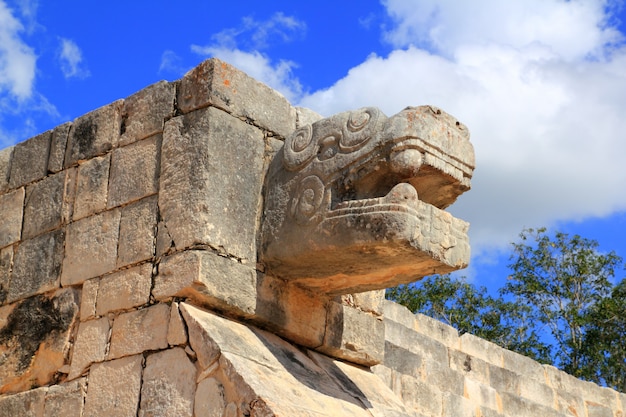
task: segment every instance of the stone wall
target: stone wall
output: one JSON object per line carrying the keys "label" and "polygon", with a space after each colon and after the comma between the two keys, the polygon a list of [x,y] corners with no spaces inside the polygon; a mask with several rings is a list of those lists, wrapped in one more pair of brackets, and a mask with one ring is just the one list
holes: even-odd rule
{"label": "stone wall", "polygon": [[0,416],[270,416],[274,415],[331,416],[599,416],[624,417],[626,395],[580,381],[467,334],[460,337],[452,329],[383,300],[381,291],[332,297],[320,295],[268,275],[257,261],[258,231],[262,219],[264,176],[283,139],[298,127],[321,118],[310,110],[292,107],[282,96],[225,63],[212,58],[177,81],[159,83],[0,152]]}

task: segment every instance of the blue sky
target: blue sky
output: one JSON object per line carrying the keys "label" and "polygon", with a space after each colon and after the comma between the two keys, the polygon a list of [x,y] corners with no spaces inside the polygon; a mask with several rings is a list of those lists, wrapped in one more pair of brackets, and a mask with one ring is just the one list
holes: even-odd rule
{"label": "blue sky", "polygon": [[325,115],[369,105],[377,106],[390,116],[408,105],[436,104],[469,126],[476,151],[477,167],[471,189],[449,211],[471,223],[472,265],[465,273],[480,284],[498,285],[505,279],[509,245],[523,228],[546,226],[598,240],[603,251],[613,250],[626,259],[626,24],[626,11],[622,1],[578,0],[477,0],[470,2],[447,0],[274,1],[270,2],[246,1],[135,1],[117,2],[0,0],[0,148],[7,147],[115,100],[127,96],[159,80],[176,80],[204,59],[216,55],[282,92],[294,104],[309,107]]}

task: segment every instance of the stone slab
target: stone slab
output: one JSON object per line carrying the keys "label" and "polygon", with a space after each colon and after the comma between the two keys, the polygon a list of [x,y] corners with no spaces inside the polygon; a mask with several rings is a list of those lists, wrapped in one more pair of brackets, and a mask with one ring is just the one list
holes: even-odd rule
{"label": "stone slab", "polygon": [[9,183],[10,188],[16,188],[33,182],[46,176],[47,170],[47,165],[50,143],[52,132],[48,131],[15,145],[11,166],[11,171]]}
{"label": "stone slab", "polygon": [[256,263],[256,223],[260,208],[260,202],[263,180],[262,176],[264,148],[263,135],[260,130],[218,109],[211,107],[169,120],[165,125],[161,159],[159,205],[162,219],[176,248],[180,250],[199,244],[210,245],[238,258]]}
{"label": "stone slab", "polygon": [[107,207],[110,208],[122,205],[129,202],[137,200],[157,192],[158,184],[157,180],[160,142],[160,136],[157,135],[114,150],[112,154]]}
{"label": "stone slab", "polygon": [[143,356],[135,355],[111,361],[96,364],[92,367],[89,378],[89,382],[83,417],[100,417],[105,416],[128,417],[136,417],[139,403],[141,385]]}
{"label": "stone slab", "polygon": [[110,312],[114,312],[120,310],[126,310],[148,304],[152,282],[152,264],[149,263],[127,269],[108,275],[102,277],[99,281],[97,293],[95,314],[98,316],[103,316]]}
{"label": "stone slab", "polygon": [[47,391],[45,399],[45,405],[43,417],[82,417],[85,397],[87,389],[87,382],[86,378],[82,378],[76,380],[57,385],[50,386]]}
{"label": "stone slab", "polygon": [[23,216],[23,209],[25,194],[24,188],[20,188],[18,189],[0,196],[0,211],[2,212],[2,216],[0,216],[0,247],[4,247],[20,240],[21,236]]}
{"label": "stone slab", "polygon": [[56,173],[62,170],[64,166],[64,161],[70,129],[72,125],[71,121],[55,127],[52,132],[49,157],[48,162],[48,172],[52,173]]}
{"label": "stone slab", "polygon": [[40,388],[31,390],[12,395],[0,397],[0,417],[14,417],[18,416],[23,417],[42,417],[44,410],[44,404],[47,388]]}
{"label": "stone slab", "polygon": [[296,111],[282,95],[230,65],[216,58],[212,58],[204,62],[186,74],[180,81],[177,99],[179,109],[185,113],[211,105],[227,111],[237,117],[245,119],[279,136],[285,137],[295,130],[296,118]]}
{"label": "stone slab", "polygon": [[100,319],[85,321],[80,323],[74,345],[69,375],[68,378],[73,379],[81,376],[84,372],[91,364],[104,361],[109,339],[110,324],[108,318],[100,318]]}
{"label": "stone slab", "polygon": [[53,175],[27,187],[24,211],[24,215],[23,240],[59,227],[63,221],[64,206],[67,204],[66,194],[66,183],[68,179],[68,172],[64,171]]}
{"label": "stone slab", "polygon": [[155,236],[157,224],[157,196],[151,196],[128,205],[122,208],[121,213],[118,252],[116,264],[117,267],[125,266],[150,259],[154,256],[155,250]]}
{"label": "stone slab", "polygon": [[164,122],[173,116],[175,111],[174,107],[176,96],[176,84],[164,81],[160,81],[141,90],[125,99],[124,103],[123,112],[122,132],[119,143],[121,147],[128,144],[148,137],[163,131]]}
{"label": "stone slab", "polygon": [[60,287],[60,277],[65,239],[64,230],[60,229],[49,233],[43,234],[31,239],[23,241],[16,249],[11,281],[8,292],[8,301],[13,302],[36,294],[40,294]]}
{"label": "stone slab", "polygon": [[96,156],[104,154],[117,146],[119,140],[121,125],[121,111],[123,104],[123,100],[119,100],[88,113],[75,119],[69,133],[64,165],[66,167],[72,166],[78,162],[90,159]]}
{"label": "stone slab", "polygon": [[73,214],[74,221],[103,211],[106,207],[108,191],[110,166],[111,156],[109,154],[99,157],[93,158],[79,165],[77,173],[76,193]]}
{"label": "stone slab", "polygon": [[112,359],[148,351],[168,348],[167,337],[167,330],[170,317],[170,307],[166,304],[156,304],[156,305],[139,310],[121,314],[115,318],[112,328],[111,337],[110,350],[107,358]]}
{"label": "stone slab", "polygon": [[0,249],[0,305],[3,305],[7,300],[12,269],[14,252],[13,248],[14,247],[11,246]]}
{"label": "stone slab", "polygon": [[14,146],[3,149],[0,150],[0,194],[3,193],[9,189],[9,181],[11,165],[11,161],[14,150]]}
{"label": "stone slab", "polygon": [[189,359],[183,348],[175,348],[152,354],[147,357],[145,369],[143,374],[139,417],[166,417],[170,416],[185,417],[192,417],[194,409],[194,400],[196,388],[196,368]]}
{"label": "stone slab", "polygon": [[67,228],[67,238],[61,280],[63,286],[79,284],[86,280],[114,270],[116,266],[120,215],[120,210],[116,209],[79,220],[70,224]]}

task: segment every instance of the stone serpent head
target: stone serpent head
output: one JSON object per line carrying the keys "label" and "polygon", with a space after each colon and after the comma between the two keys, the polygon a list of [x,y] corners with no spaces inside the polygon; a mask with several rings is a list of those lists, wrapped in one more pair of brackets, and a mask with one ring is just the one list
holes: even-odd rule
{"label": "stone serpent head", "polygon": [[318,291],[334,294],[379,289],[416,280],[431,273],[443,273],[466,267],[469,257],[468,224],[441,210],[454,202],[458,196],[469,189],[474,165],[474,154],[467,128],[451,116],[432,106],[409,107],[389,118],[376,108],[370,107],[338,114],[301,127],[288,137],[270,165],[266,183],[264,216],[261,233],[260,258],[268,273]]}

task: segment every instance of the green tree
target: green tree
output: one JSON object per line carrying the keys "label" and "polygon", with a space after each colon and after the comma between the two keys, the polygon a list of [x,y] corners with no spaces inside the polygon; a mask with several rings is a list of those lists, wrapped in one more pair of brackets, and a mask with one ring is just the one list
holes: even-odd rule
{"label": "green tree", "polygon": [[589,379],[582,367],[584,335],[589,328],[594,327],[591,313],[598,304],[610,294],[612,285],[610,281],[622,260],[613,252],[606,254],[598,252],[598,242],[575,235],[571,237],[565,233],[557,232],[551,237],[544,228],[523,230],[520,235],[521,241],[513,244],[510,267],[512,271],[505,286],[501,290],[501,295],[512,297],[513,302],[530,307],[531,319],[545,326],[554,340],[553,358],[555,365],[573,375]]}

